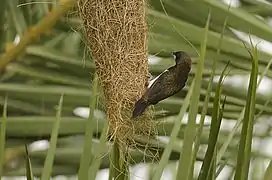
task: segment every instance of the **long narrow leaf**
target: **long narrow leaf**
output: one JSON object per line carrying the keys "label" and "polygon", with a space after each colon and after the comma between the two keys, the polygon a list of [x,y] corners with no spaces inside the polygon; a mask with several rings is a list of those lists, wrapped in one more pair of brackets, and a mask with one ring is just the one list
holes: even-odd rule
{"label": "long narrow leaf", "polygon": [[91,95],[89,115],[88,121],[86,122],[85,137],[82,155],[81,156],[80,165],[78,173],[78,178],[79,180],[83,180],[88,179],[88,174],[89,166],[91,161],[92,149],[92,139],[95,126],[94,119],[93,121],[94,114],[94,110],[96,105],[97,93],[98,80],[96,76],[93,81],[92,95]]}
{"label": "long narrow leaf", "polygon": [[0,122],[1,131],[0,134],[0,180],[1,180],[3,169],[5,154],[4,152],[5,152],[6,136],[6,129],[7,113],[7,97],[6,95],[4,104],[3,109],[2,120]]}
{"label": "long narrow leaf", "polygon": [[[213,158],[210,170],[209,169],[208,177],[205,179],[212,180],[216,180],[216,163],[217,149],[218,149],[216,145],[215,147],[215,150],[213,156]],[[222,120],[223,109],[220,109],[221,117]],[[220,117],[219,118],[220,120]]]}
{"label": "long narrow leaf", "polygon": [[107,132],[109,123],[110,122],[106,121],[105,122],[103,129],[101,133],[100,140],[100,142],[97,149],[94,153],[93,159],[90,166],[89,171],[89,179],[95,179],[96,176],[100,166],[101,165],[102,157],[103,156],[107,153],[108,153],[107,142]]}
{"label": "long narrow leaf", "polygon": [[[205,117],[206,117],[208,108],[208,104],[209,102],[212,89],[212,86],[214,78],[217,65],[217,60],[214,59],[213,61],[211,75],[210,77],[208,86],[206,96],[204,102],[203,108],[201,114],[200,122],[200,126],[197,133],[195,146],[194,151],[194,157],[193,157],[195,160],[198,150],[199,150],[201,134],[202,134]],[[221,37],[218,45],[217,54],[220,54],[221,46],[224,34],[226,27],[227,21],[227,17],[224,22],[224,25],[221,32]],[[191,178],[193,175],[193,171],[191,171]],[[214,98],[216,95],[215,93]]]}
{"label": "long narrow leaf", "polygon": [[119,177],[120,177],[120,153],[118,145],[118,143],[115,139],[114,142],[112,150],[110,156],[110,163],[109,176],[109,180],[115,179]]}
{"label": "long narrow leaf", "polygon": [[[218,159],[217,164],[219,164],[219,162],[223,156],[226,151],[228,146],[231,142],[233,140],[234,136],[241,124],[243,119],[243,117],[245,113],[245,107],[244,107],[240,114],[234,127],[230,134],[228,135],[227,139],[220,149],[218,153],[217,159],[217,161]],[[260,79],[258,81],[257,88],[259,87],[261,82],[263,78],[267,73],[268,72],[270,67],[272,63],[272,59],[271,58],[265,69],[262,73]],[[269,99],[266,101],[269,101],[270,97]]]}
{"label": "long narrow leaf", "polygon": [[32,170],[31,160],[30,159],[27,145],[25,145],[26,157],[26,174],[27,180],[34,180],[34,178]]}
{"label": "long narrow leaf", "polygon": [[171,153],[178,134],[179,133],[182,121],[182,119],[188,107],[189,107],[190,101],[192,94],[195,81],[193,81],[184,101],[184,102],[177,117],[176,117],[172,131],[170,137],[169,141],[164,151],[158,166],[153,172],[155,173],[152,175],[152,179],[155,180],[159,179],[162,175],[164,169],[168,162],[168,161],[170,154]]}
{"label": "long narrow leaf", "polygon": [[61,118],[61,114],[63,103],[63,95],[61,95],[57,109],[56,121],[54,123],[52,131],[50,141],[50,145],[47,154],[42,172],[41,180],[49,180],[52,172],[54,162],[54,158],[56,150],[57,141],[58,137],[58,133],[60,125]]}
{"label": "long narrow leaf", "polygon": [[250,78],[249,89],[247,96],[247,101],[243,123],[240,142],[239,145],[239,150],[237,160],[236,170],[234,180],[244,180],[248,179],[249,166],[251,158],[251,151],[252,137],[254,121],[255,111],[255,99],[257,86],[258,68],[258,63],[257,48],[255,47],[253,48],[252,63],[252,70]]}
{"label": "long narrow leaf", "polygon": [[268,180],[272,179],[272,160],[270,160],[270,162],[268,166],[264,175],[264,176],[263,180]]}
{"label": "long narrow leaf", "polygon": [[[210,130],[209,137],[208,148],[203,162],[198,180],[202,180],[207,179],[210,167],[211,167],[213,155],[214,155],[214,150],[215,150],[219,132],[221,124],[222,117],[218,117],[223,115],[220,109],[220,99],[222,88],[223,78],[227,69],[228,65],[229,64],[227,64],[224,70],[223,70],[218,83],[216,91],[216,96],[214,102],[213,108],[211,125]],[[223,104],[223,108],[225,103],[225,101]]]}
{"label": "long narrow leaf", "polygon": [[191,169],[189,168],[193,168],[192,164],[194,164],[193,153],[192,148],[193,150],[193,145],[195,137],[196,125],[196,115],[197,117],[199,99],[201,86],[202,74],[204,65],[204,61],[206,52],[207,37],[209,29],[210,17],[210,13],[209,13],[206,24],[205,29],[203,43],[201,44],[201,48],[200,57],[197,66],[197,70],[198,70],[195,77],[195,83],[193,87],[194,88],[193,92],[194,96],[192,96],[190,109],[189,110],[189,115],[188,126],[185,131],[184,141],[184,145],[183,145],[178,167],[177,179],[181,179],[188,180],[190,175]]}

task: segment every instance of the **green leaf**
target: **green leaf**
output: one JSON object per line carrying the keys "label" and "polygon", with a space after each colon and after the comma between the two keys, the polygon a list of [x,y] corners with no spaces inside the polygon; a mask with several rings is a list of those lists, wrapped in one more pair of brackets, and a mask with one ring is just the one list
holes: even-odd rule
{"label": "green leaf", "polygon": [[214,102],[212,116],[210,131],[209,135],[208,148],[206,152],[202,166],[200,172],[200,176],[199,174],[198,180],[208,180],[208,176],[210,172],[211,167],[213,163],[213,159],[216,147],[216,145],[220,128],[223,114],[222,111],[224,110],[225,100],[223,103],[222,108],[220,108],[220,99],[222,88],[223,78],[226,72],[228,65],[229,64],[227,64],[220,77],[216,90],[216,96]]}
{"label": "green leaf", "polygon": [[61,114],[63,103],[63,95],[61,95],[58,106],[57,112],[56,119],[54,123],[51,135],[48,152],[45,160],[44,167],[42,173],[41,180],[50,180],[52,169],[53,169],[54,159],[56,148],[58,136],[58,133],[60,125],[61,118]]}
{"label": "green leaf", "polygon": [[[204,102],[203,108],[201,113],[200,124],[196,138],[196,141],[194,151],[194,157],[193,157],[195,160],[198,150],[199,150],[200,140],[202,134],[205,117],[206,117],[209,103],[211,93],[212,89],[212,85],[214,80],[215,72],[217,65],[217,61],[215,60],[213,60],[213,63],[211,73],[207,90],[206,95]],[[223,38],[227,22],[227,18],[226,17],[224,24],[221,34],[221,41],[219,41],[217,52],[218,56],[220,54],[221,46],[221,45]],[[218,94],[216,94],[217,90],[213,96],[214,97],[213,99],[215,103],[216,101],[216,97],[218,98]],[[193,171],[191,171],[191,174],[193,174]],[[220,92],[220,94],[221,96],[222,92]],[[222,72],[221,75],[222,77]],[[219,97],[220,99],[220,95]],[[224,70],[223,71],[224,73]],[[214,106],[213,107],[214,109]],[[216,168],[216,165],[215,166]],[[191,176],[192,178],[192,175]]]}
{"label": "green leaf", "polygon": [[120,153],[119,146],[116,139],[114,141],[112,150],[110,156],[110,163],[109,176],[109,180],[115,179],[119,177],[120,178],[124,176],[120,176],[121,171],[120,162]]}
{"label": "green leaf", "polygon": [[26,157],[26,174],[27,180],[34,180],[32,169],[31,162],[28,151],[28,149],[27,145],[25,145]]}
{"label": "green leaf", "polygon": [[263,180],[268,180],[272,179],[272,160],[270,160],[270,162],[266,170]]}
{"label": "green leaf", "polygon": [[107,135],[109,122],[107,121],[106,120],[103,129],[101,133],[100,140],[99,144],[95,152],[94,153],[93,159],[91,165],[89,169],[89,179],[95,179],[100,167],[102,159],[102,156],[104,156],[104,150],[108,148],[107,145]]}
{"label": "green leaf", "polygon": [[[180,130],[182,123],[182,119],[185,113],[189,106],[191,97],[192,95],[194,85],[193,85],[195,81],[193,81],[191,86],[188,92],[178,115],[175,119],[173,127],[171,132],[169,141],[167,145],[164,150],[163,154],[161,158],[158,166],[153,172],[152,177],[151,179],[155,180],[159,179],[162,175],[163,171],[166,166],[167,165],[170,154],[172,151],[174,144],[174,143],[177,139],[178,134],[180,131]],[[164,127],[165,129],[165,126]]]}
{"label": "green leaf", "polygon": [[187,180],[191,179],[191,172],[193,168],[192,164],[194,164],[193,153],[193,145],[195,138],[196,132],[195,134],[196,128],[196,115],[197,117],[199,99],[201,86],[202,74],[204,63],[206,51],[207,37],[209,29],[210,18],[211,16],[209,12],[209,14],[206,23],[204,35],[203,42],[201,45],[200,57],[197,66],[197,70],[198,70],[195,76],[195,84],[193,85],[194,91],[193,89],[193,94],[189,110],[189,114],[188,125],[185,131],[184,141],[178,167],[177,179],[180,179],[182,176],[182,179]]}
{"label": "green leaf", "polygon": [[91,154],[90,154],[92,147],[92,141],[94,129],[95,125],[93,120],[94,114],[94,110],[96,106],[97,92],[98,80],[96,76],[93,82],[92,95],[91,94],[90,104],[89,109],[90,107],[89,113],[89,117],[87,122],[86,123],[85,137],[82,155],[81,156],[80,165],[78,173],[78,179],[81,180],[89,179],[88,176],[89,167],[91,160]]}
{"label": "green leaf", "polygon": [[5,153],[6,136],[6,132],[7,116],[7,107],[8,101],[7,103],[8,98],[6,95],[4,104],[3,109],[2,120],[0,122],[1,131],[0,132],[0,178],[1,180],[3,170],[3,166],[5,162],[4,163]]}
{"label": "green leaf", "polygon": [[257,47],[253,47],[252,58],[252,72],[250,78],[249,88],[247,96],[247,102],[244,116],[242,130],[241,134],[242,134],[239,145],[239,150],[237,160],[236,172],[235,173],[234,180],[244,180],[248,179],[249,166],[251,158],[251,151],[252,137],[255,114],[255,99],[257,86],[258,68],[258,62]]}

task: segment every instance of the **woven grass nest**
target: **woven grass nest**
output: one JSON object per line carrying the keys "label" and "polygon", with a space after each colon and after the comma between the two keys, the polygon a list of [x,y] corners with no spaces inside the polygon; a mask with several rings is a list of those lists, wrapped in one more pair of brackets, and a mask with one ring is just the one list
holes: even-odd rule
{"label": "woven grass nest", "polygon": [[146,89],[149,75],[148,70],[148,58],[147,43],[148,27],[146,21],[146,2],[143,0],[95,0],[91,1],[87,0],[79,0],[79,7],[80,15],[83,21],[84,29],[89,48],[93,59],[94,59],[99,80],[102,86],[107,104],[107,117],[109,121],[109,130],[110,134],[117,138],[121,146],[126,147],[135,143],[134,139],[135,135],[152,135],[155,131],[155,123],[153,120],[153,111],[150,107],[139,120],[131,120],[134,104],[142,95]]}

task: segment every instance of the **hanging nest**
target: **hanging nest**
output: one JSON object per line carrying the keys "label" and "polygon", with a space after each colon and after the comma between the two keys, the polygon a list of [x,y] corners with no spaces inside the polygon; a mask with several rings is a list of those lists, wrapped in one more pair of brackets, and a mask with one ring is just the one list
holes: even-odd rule
{"label": "hanging nest", "polygon": [[149,75],[148,70],[148,60],[147,41],[148,29],[146,21],[146,2],[143,0],[93,0],[79,0],[79,7],[80,15],[83,21],[86,38],[92,57],[95,61],[96,69],[99,79],[103,88],[107,106],[107,117],[109,121],[109,130],[110,134],[117,138],[120,143],[121,147],[135,144],[134,139],[135,135],[147,135],[149,136],[155,132],[155,124],[153,120],[153,110],[149,107],[139,120],[132,120],[131,117],[135,102],[140,98],[146,89]]}

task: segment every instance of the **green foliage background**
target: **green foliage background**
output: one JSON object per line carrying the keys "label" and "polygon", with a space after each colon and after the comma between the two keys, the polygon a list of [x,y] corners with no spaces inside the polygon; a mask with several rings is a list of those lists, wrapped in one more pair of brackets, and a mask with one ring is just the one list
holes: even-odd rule
{"label": "green foliage background", "polygon": [[[131,164],[159,162],[151,166],[150,179],[160,179],[163,168],[170,165],[177,179],[193,179],[193,164],[197,161],[207,161],[209,171],[206,177],[198,177],[202,179],[215,179],[224,167],[232,168],[229,178],[235,174],[235,179],[245,179],[250,159],[253,167],[250,172],[252,179],[272,180],[272,157],[250,148],[252,138],[261,140],[271,137],[270,116],[272,112],[270,98],[272,94],[255,93],[257,85],[257,74],[271,78],[272,72],[270,66],[272,55],[257,50],[252,45],[250,54],[242,42],[231,32],[230,27],[253,35],[272,42],[272,28],[265,22],[272,14],[272,5],[250,0],[243,0],[240,8],[232,8],[216,0],[187,1],[169,0],[149,0],[148,21],[150,26],[148,52],[161,58],[158,64],[150,64],[150,72],[155,76],[174,63],[168,53],[175,50],[187,51],[193,58],[193,67],[186,88],[175,96],[167,99],[155,106],[159,135],[170,137],[169,144],[159,139],[153,141],[145,137],[138,137],[137,141],[157,147],[159,156],[155,159],[141,150],[131,150]],[[1,144],[0,161],[3,165],[2,176],[13,176],[26,175],[25,171],[27,166],[29,180],[32,173],[45,179],[55,175],[73,175],[79,173],[79,179],[93,179],[99,169],[110,167],[109,155],[113,144],[106,142],[106,135],[107,120],[95,113],[94,108],[105,111],[101,90],[94,78],[94,63],[89,55],[81,33],[81,21],[78,17],[76,8],[64,11],[64,6],[59,6],[59,1],[52,0],[49,4],[27,0],[3,0],[0,9],[0,69],[2,73],[0,77],[0,103],[3,110],[3,116],[1,120]],[[211,81],[211,76],[221,75],[228,62],[228,76],[237,75],[251,75],[251,80],[248,89]],[[205,115],[209,115],[214,123],[222,120],[235,119],[237,124],[233,129],[222,129],[216,134],[221,124],[207,125],[194,123],[197,113],[202,114],[202,124]],[[50,150],[33,150],[29,147],[29,158],[31,165],[25,159],[25,145],[41,139],[50,140]],[[73,109],[79,106],[91,106],[90,119],[84,119],[73,115]],[[252,133],[252,126],[257,122],[266,126],[266,130]],[[182,124],[180,120],[187,111],[189,115],[188,124]],[[61,16],[52,16],[50,22],[49,13],[54,8]],[[204,151],[208,144],[213,151],[208,158]],[[18,45],[11,45],[17,35],[22,39]],[[263,167],[264,160],[269,160],[270,164],[267,169]],[[75,0],[68,0],[62,2],[75,4]],[[36,25],[42,27],[41,31],[32,28]],[[174,168],[173,162],[178,163],[178,171]],[[41,32],[42,36],[34,36]],[[192,147],[195,140],[196,148]],[[243,124],[243,130],[238,129]],[[168,111],[161,114],[161,110]],[[151,149],[152,154],[157,152]],[[237,162],[242,163],[236,167]],[[24,39],[29,40],[24,44]]]}

